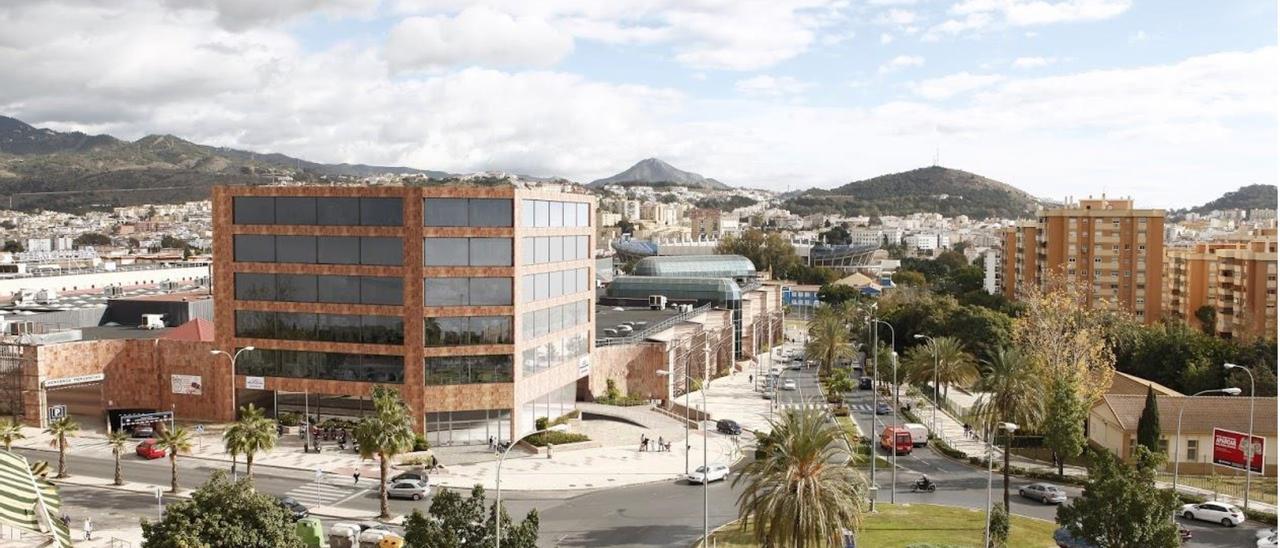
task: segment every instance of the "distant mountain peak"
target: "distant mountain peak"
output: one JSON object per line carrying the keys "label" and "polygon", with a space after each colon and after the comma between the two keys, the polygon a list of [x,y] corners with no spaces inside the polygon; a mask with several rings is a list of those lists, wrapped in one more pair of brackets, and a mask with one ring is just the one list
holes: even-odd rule
{"label": "distant mountain peak", "polygon": [[1228,191],[1219,198],[1197,207],[1192,207],[1189,211],[1203,214],[1216,210],[1239,209],[1277,209],[1277,186],[1266,184],[1250,184],[1233,191]]}
{"label": "distant mountain peak", "polygon": [[1033,214],[1038,201],[1034,196],[1005,183],[962,170],[933,165],[852,182],[830,190],[813,189],[789,198],[784,207],[795,213],[803,215],[814,213],[857,215],[903,215],[916,212],[935,212],[950,216],[964,215],[974,218],[1000,217],[1005,218],[1019,218]]}
{"label": "distant mountain peak", "polygon": [[714,179],[705,177],[699,174],[681,170],[656,157],[650,157],[642,160],[622,172],[612,176],[591,182],[588,186],[597,188],[612,184],[632,186],[675,185],[712,190],[731,190],[729,186]]}

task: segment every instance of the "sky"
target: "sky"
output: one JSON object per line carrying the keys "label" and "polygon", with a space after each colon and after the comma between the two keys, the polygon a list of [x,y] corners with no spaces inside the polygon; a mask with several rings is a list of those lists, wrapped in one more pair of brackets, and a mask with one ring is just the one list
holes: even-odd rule
{"label": "sky", "polygon": [[854,180],[938,164],[988,176],[1046,198],[1133,195],[1139,207],[1181,207],[1202,203],[1245,184],[1276,182],[1278,174],[1277,111],[1277,2],[1265,0],[446,0],[5,0],[0,6],[0,112],[40,127],[111,134],[128,140],[163,132],[206,144],[293,155],[315,161],[399,165],[454,172],[502,171],[591,182],[651,156],[733,185],[780,190],[836,186]]}

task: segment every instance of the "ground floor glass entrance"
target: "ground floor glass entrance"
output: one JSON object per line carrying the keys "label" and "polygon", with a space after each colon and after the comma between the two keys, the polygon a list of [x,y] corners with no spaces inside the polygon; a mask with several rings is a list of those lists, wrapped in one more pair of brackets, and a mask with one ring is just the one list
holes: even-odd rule
{"label": "ground floor glass entrance", "polygon": [[487,410],[453,411],[426,413],[427,440],[433,446],[466,445],[480,445],[487,444],[491,438],[496,442],[510,441],[512,414],[511,409],[491,409]]}

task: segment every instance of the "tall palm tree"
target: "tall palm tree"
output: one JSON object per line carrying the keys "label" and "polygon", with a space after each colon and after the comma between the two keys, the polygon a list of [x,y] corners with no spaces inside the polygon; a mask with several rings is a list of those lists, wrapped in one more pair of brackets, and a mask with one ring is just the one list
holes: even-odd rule
{"label": "tall palm tree", "polygon": [[67,415],[61,418],[50,422],[48,426],[43,432],[54,437],[50,441],[50,446],[58,449],[59,453],[57,478],[65,478],[69,476],[66,466],[66,452],[68,447],[67,438],[75,436],[80,431],[80,426]]}
{"label": "tall palm tree", "polygon": [[[1046,380],[1039,376],[1026,354],[1015,348],[1003,348],[997,350],[984,364],[982,376],[974,386],[975,390],[985,394],[974,407],[973,414],[988,436],[994,436],[996,424],[1000,422],[1012,422],[1025,429],[1037,427],[1043,417]],[[1009,452],[1011,435],[1005,434],[1003,483],[1005,508],[1009,508]]]}
{"label": "tall palm tree", "polygon": [[734,486],[745,482],[745,489],[738,498],[739,520],[744,528],[750,522],[754,539],[765,546],[785,546],[802,548],[840,545],[842,529],[856,529],[861,522],[863,493],[862,479],[853,468],[836,462],[847,462],[847,450],[837,442],[841,434],[837,426],[827,421],[823,413],[816,409],[788,410],[771,423],[771,444],[734,479]]}
{"label": "tall palm tree", "polygon": [[845,402],[845,394],[853,390],[856,387],[853,381],[844,370],[836,370],[827,381],[827,387],[831,394],[830,395],[838,398],[837,407],[843,407]]}
{"label": "tall palm tree", "polygon": [[277,440],[277,435],[274,423],[265,417],[265,410],[261,408],[256,408],[252,403],[241,409],[242,415],[236,426],[242,427],[242,449],[246,459],[246,474],[251,480],[254,456],[260,452],[268,452],[275,448]]}
{"label": "tall palm tree", "polygon": [[12,442],[26,438],[21,430],[21,424],[11,418],[0,419],[0,443],[3,443],[5,451],[11,451]]}
{"label": "tall palm tree", "polygon": [[121,430],[113,430],[107,437],[107,443],[112,449],[114,460],[114,485],[119,486],[123,485],[121,459],[125,446],[129,440],[129,434]]}
{"label": "tall palm tree", "polygon": [[947,336],[932,338],[932,343],[914,346],[907,353],[905,360],[908,371],[908,378],[912,383],[934,382],[936,359],[936,376],[943,399],[947,397],[951,385],[968,385],[976,380],[979,375],[977,364],[958,339]]}
{"label": "tall palm tree", "polygon": [[156,447],[163,449],[167,452],[171,463],[171,493],[177,493],[179,489],[177,458],[180,453],[189,453],[192,448],[192,433],[184,427],[177,427],[172,429],[167,429],[157,434],[156,438]]}
{"label": "tall palm tree", "polygon": [[806,358],[820,362],[820,370],[823,375],[830,375],[834,363],[843,358],[853,357],[853,348],[850,342],[849,332],[842,318],[829,308],[821,308],[809,323],[809,341],[805,348]]}
{"label": "tall palm tree", "polygon": [[408,410],[397,391],[388,387],[375,386],[372,397],[374,410],[373,414],[362,418],[352,432],[358,444],[362,459],[369,459],[378,456],[380,469],[380,518],[385,519],[390,517],[387,490],[390,459],[413,448],[414,434]]}
{"label": "tall palm tree", "polygon": [[232,477],[235,477],[237,464],[238,456],[244,452],[245,441],[244,440],[244,430],[239,419],[223,432],[222,438],[225,451],[232,457],[231,470]]}

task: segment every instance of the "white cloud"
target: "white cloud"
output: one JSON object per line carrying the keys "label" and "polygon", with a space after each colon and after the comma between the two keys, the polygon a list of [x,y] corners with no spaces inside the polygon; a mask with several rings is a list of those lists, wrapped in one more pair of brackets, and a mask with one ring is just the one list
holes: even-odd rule
{"label": "white cloud", "polygon": [[886,74],[910,67],[919,67],[925,65],[925,60],[922,56],[906,55],[899,55],[879,67],[879,74]]}
{"label": "white cloud", "polygon": [[888,33],[881,33],[880,38],[880,44],[885,45],[890,44],[894,39],[892,35]]}
{"label": "white cloud", "polygon": [[953,17],[930,28],[926,35],[927,40],[936,40],[943,35],[955,35],[967,32],[977,32],[996,27],[1022,27],[1109,19],[1120,15],[1129,10],[1132,4],[1131,0],[965,0],[950,7],[948,11]]}
{"label": "white cloud", "polygon": [[1148,34],[1143,30],[1138,30],[1138,31],[1131,33],[1128,40],[1131,43],[1137,43],[1146,41],[1150,38]]}
{"label": "white cloud", "polygon": [[814,84],[810,82],[801,81],[788,76],[776,77],[768,75],[760,75],[735,82],[735,87],[739,92],[749,96],[755,96],[774,97],[800,94],[812,88]]}
{"label": "white cloud", "polygon": [[982,30],[992,24],[993,20],[992,15],[985,13],[970,13],[959,19],[950,19],[929,28],[921,38],[925,41],[936,41],[943,35],[955,36],[965,32]]}
{"label": "white cloud", "polygon": [[163,0],[165,4],[174,9],[193,9],[210,10],[216,13],[216,19],[219,25],[228,30],[236,31],[288,21],[292,19],[314,13],[319,13],[330,17],[353,16],[370,16],[378,4],[378,0],[272,0],[268,1],[252,0]]}
{"label": "white cloud", "polygon": [[902,26],[908,26],[917,21],[917,17],[915,13],[909,10],[901,9],[893,9],[882,13],[876,18],[876,22],[883,25]]}
{"label": "white cloud", "polygon": [[947,99],[957,95],[988,87],[1004,80],[1003,76],[992,74],[971,74],[966,71],[937,78],[928,79],[910,84],[909,86],[916,95],[929,100],[938,100]]}
{"label": "white cloud", "polygon": [[1012,68],[1023,69],[1031,69],[1044,67],[1057,62],[1057,58],[1053,57],[1042,57],[1037,56],[1033,57],[1017,57],[1011,64]]}
{"label": "white cloud", "polygon": [[455,17],[410,17],[399,22],[390,32],[385,52],[393,70],[429,69],[458,64],[482,64],[506,66],[551,66],[573,50],[573,38],[539,19],[531,18],[514,18],[507,14],[483,7],[467,8]]}

